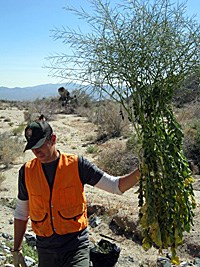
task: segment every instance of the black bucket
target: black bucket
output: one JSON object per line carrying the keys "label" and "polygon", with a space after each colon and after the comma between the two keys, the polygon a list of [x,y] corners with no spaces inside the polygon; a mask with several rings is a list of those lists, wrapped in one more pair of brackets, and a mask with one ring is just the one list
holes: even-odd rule
{"label": "black bucket", "polygon": [[90,261],[92,262],[92,266],[95,267],[113,267],[117,263],[119,256],[120,252],[120,248],[115,244],[108,241],[104,239],[101,239],[98,243],[98,244],[91,248],[90,251]]}

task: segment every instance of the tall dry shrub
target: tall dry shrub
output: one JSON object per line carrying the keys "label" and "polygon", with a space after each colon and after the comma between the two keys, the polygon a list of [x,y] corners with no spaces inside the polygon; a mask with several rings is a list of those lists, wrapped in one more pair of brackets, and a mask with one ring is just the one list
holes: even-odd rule
{"label": "tall dry shrub", "polygon": [[186,156],[188,160],[193,162],[193,163],[199,167],[200,167],[200,122],[199,120],[195,120],[197,121],[194,121],[192,126],[186,131],[185,132],[184,140],[183,145],[183,149]]}
{"label": "tall dry shrub", "polygon": [[20,138],[16,136],[12,136],[7,132],[0,134],[0,161],[1,163],[6,165],[6,167],[7,167],[17,159],[17,157],[21,156],[23,151],[23,146],[22,142]]}
{"label": "tall dry shrub", "polygon": [[181,125],[183,129],[184,134],[183,145],[183,150],[185,155],[188,160],[189,161],[193,161],[196,165],[200,166],[200,120],[199,122],[200,114],[200,107],[198,102],[194,103],[190,103],[186,105],[180,109],[176,109],[176,113],[177,119]]}
{"label": "tall dry shrub", "polygon": [[128,132],[129,132],[130,123],[127,117],[123,115],[123,111],[121,110],[121,106],[116,102],[115,101],[105,100],[99,106],[96,110],[94,123],[96,123],[99,127],[98,135],[101,136],[101,135],[106,133],[109,137],[118,137]]}
{"label": "tall dry shrub", "polygon": [[97,160],[97,165],[102,169],[108,173],[112,175],[119,176],[124,175],[132,171],[136,168],[138,167],[138,160],[136,154],[136,150],[133,154],[133,150],[129,150],[126,148],[126,144],[123,144],[117,141],[106,145],[108,146],[102,150],[99,154]]}
{"label": "tall dry shrub", "polygon": [[49,120],[52,120],[55,116],[56,112],[57,114],[59,110],[59,103],[58,98],[44,98],[42,99],[36,99],[36,100],[32,102],[28,102],[26,109],[24,112],[24,119],[27,123],[36,119],[42,114]]}

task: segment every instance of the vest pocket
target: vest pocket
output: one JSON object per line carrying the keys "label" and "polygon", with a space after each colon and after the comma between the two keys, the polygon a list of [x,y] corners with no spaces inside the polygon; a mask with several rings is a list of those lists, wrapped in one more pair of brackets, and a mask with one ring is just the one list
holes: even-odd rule
{"label": "vest pocket", "polygon": [[40,223],[45,221],[48,215],[47,213],[46,213],[43,218],[44,219],[38,220],[39,219],[35,220],[31,218],[30,218],[33,223]]}
{"label": "vest pocket", "polygon": [[48,215],[47,211],[44,208],[43,200],[41,195],[31,195],[30,198],[30,217],[31,221],[36,223],[36,222],[40,223],[45,221]]}
{"label": "vest pocket", "polygon": [[33,231],[34,231],[36,235],[40,236],[47,237],[53,234],[53,231],[51,225],[49,221],[49,217],[47,212],[40,221],[39,218],[35,217],[37,218],[30,217]]}
{"label": "vest pocket", "polygon": [[79,217],[85,212],[82,212],[82,213],[70,218],[62,216],[61,212],[59,210],[58,213],[59,215],[62,219],[67,220],[72,220],[76,221],[78,217]]}
{"label": "vest pocket", "polygon": [[77,205],[69,208],[58,210],[58,214],[62,219],[67,220],[74,220],[74,221],[78,219],[78,218],[82,216],[86,209],[85,205],[83,204],[79,205]]}

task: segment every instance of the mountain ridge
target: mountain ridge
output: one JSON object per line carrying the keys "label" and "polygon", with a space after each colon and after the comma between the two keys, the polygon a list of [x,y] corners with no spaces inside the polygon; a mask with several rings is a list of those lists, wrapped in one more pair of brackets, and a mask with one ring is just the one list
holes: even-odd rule
{"label": "mountain ridge", "polygon": [[0,86],[0,100],[20,101],[20,100],[24,101],[25,100],[32,101],[38,98],[45,98],[58,96],[58,88],[62,86],[66,88],[70,91],[74,90],[77,86],[74,84],[66,85],[66,83],[60,83],[54,84],[51,83],[47,84],[42,84],[33,86],[21,87],[14,87],[12,88],[8,87]]}

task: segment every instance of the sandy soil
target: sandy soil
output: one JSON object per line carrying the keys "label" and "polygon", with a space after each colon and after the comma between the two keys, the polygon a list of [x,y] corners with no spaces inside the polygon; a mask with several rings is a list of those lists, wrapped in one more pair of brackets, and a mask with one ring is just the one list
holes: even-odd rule
{"label": "sandy soil", "polygon": [[[139,263],[143,262],[143,265],[150,266],[151,262],[155,263],[158,256],[157,250],[153,248],[146,252],[142,248],[140,244],[129,235],[128,237],[122,233],[121,234],[114,232],[113,228],[109,227],[110,222],[116,217],[116,214],[121,215],[116,218],[119,222],[119,217],[131,220],[132,217],[133,223],[137,223],[138,210],[137,205],[137,194],[135,194],[137,187],[130,190],[122,196],[118,196],[112,195],[97,189],[86,186],[86,193],[89,205],[92,207],[100,207],[101,212],[104,206],[106,212],[97,213],[101,221],[99,225],[94,228],[90,227],[90,233],[91,241],[97,242],[102,238],[101,233],[115,240],[114,242],[121,248],[120,257],[117,266],[139,266]],[[87,146],[82,145],[89,142],[92,138],[96,136],[96,128],[93,124],[88,122],[86,118],[77,117],[76,115],[70,115],[60,114],[51,123],[57,135],[57,148],[61,151],[83,155],[92,161],[95,161],[95,155],[86,153]],[[20,166],[33,156],[31,152],[27,151],[17,159],[15,163],[9,169],[1,169],[1,172],[5,174],[6,180],[1,184],[0,191],[0,232],[5,233],[13,234],[13,226],[12,222],[13,214],[13,209],[9,207],[17,195],[17,177]],[[8,107],[0,110],[0,133],[7,131],[23,123],[24,119],[23,112],[13,107]],[[198,206],[197,204],[195,224],[191,235],[195,243],[199,235],[200,219],[200,192],[195,190]],[[192,258],[192,257],[186,243],[181,248],[179,253],[181,260],[186,260]],[[9,122],[5,122],[5,118],[9,118],[13,125],[10,127]],[[190,239],[190,236],[186,236],[186,239]],[[199,182],[199,177],[197,177],[197,182]]]}

